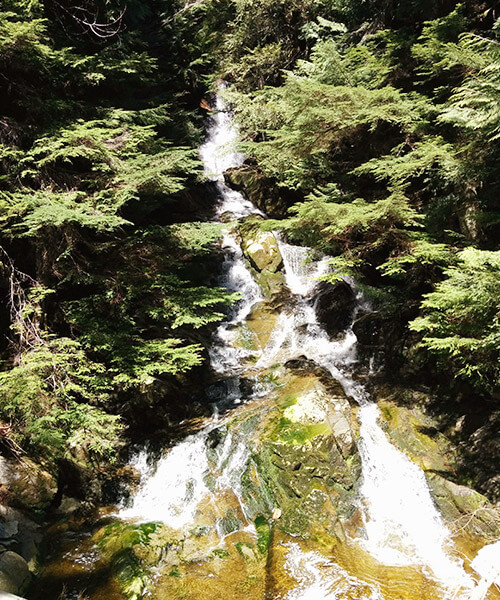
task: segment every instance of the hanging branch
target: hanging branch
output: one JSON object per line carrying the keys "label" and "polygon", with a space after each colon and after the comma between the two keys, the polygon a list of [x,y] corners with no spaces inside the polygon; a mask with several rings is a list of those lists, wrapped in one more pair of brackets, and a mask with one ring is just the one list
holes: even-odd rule
{"label": "hanging branch", "polygon": [[18,339],[16,345],[19,355],[25,347],[32,348],[42,343],[39,327],[35,319],[31,319],[28,309],[30,303],[25,287],[31,288],[40,287],[39,283],[27,274],[22,272],[16,268],[7,252],[0,245],[0,253],[4,258],[7,269],[9,273],[8,277],[9,283],[8,304],[10,312],[10,316],[13,330],[17,333]]}
{"label": "hanging branch", "polygon": [[54,0],[54,5],[80,27],[82,34],[89,34],[100,39],[108,39],[117,35],[125,29],[125,25],[123,19],[126,12],[125,6],[118,16],[109,20],[102,22],[99,16],[99,9],[94,6],[90,9],[85,6],[73,6],[68,8],[56,0]]}

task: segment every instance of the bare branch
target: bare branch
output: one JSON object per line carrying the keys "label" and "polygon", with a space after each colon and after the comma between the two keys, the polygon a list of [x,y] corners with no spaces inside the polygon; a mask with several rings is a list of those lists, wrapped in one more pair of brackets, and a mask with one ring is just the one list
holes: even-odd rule
{"label": "bare branch", "polygon": [[2,246],[0,246],[0,255],[4,257],[5,265],[9,273],[8,278],[9,282],[8,303],[13,330],[17,333],[18,340],[16,344],[16,348],[19,354],[26,348],[32,348],[43,342],[38,324],[28,313],[29,300],[26,288],[32,289],[40,286],[39,282],[16,268],[11,258]]}
{"label": "bare branch", "polygon": [[68,8],[57,0],[53,0],[54,5],[65,15],[71,20],[78,25],[81,30],[82,34],[89,34],[101,39],[108,39],[117,35],[125,29],[123,19],[126,12],[126,6],[117,17],[110,18],[110,20],[102,22],[99,16],[99,9],[93,5],[91,9],[86,6],[73,6]]}

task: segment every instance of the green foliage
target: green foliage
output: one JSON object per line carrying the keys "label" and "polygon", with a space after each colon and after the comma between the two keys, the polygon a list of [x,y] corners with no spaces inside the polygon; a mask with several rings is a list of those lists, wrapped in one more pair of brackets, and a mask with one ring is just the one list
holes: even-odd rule
{"label": "green foliage", "polygon": [[[12,425],[12,435],[26,451],[57,460],[80,449],[93,461],[110,458],[121,431],[121,420],[112,413],[132,396],[139,403],[152,381],[176,377],[204,361],[202,329],[221,319],[224,306],[237,297],[206,284],[210,275],[203,266],[221,230],[212,223],[185,223],[197,198],[201,168],[196,149],[200,136],[198,107],[217,41],[209,27],[225,14],[225,1],[211,0],[186,7],[185,2],[98,0],[77,5],[38,0],[5,0],[0,10],[0,94],[3,98],[0,125],[0,287],[12,291],[10,311],[0,322],[12,345],[1,344],[0,417]],[[92,28],[74,17],[77,10],[96,16],[105,29]],[[122,14],[116,30],[106,26]]]}
{"label": "green foliage", "polygon": [[77,446],[85,451],[90,460],[112,455],[121,428],[118,417],[107,414],[101,407],[107,398],[104,366],[89,360],[78,342],[67,338],[57,338],[48,336],[33,348],[22,353],[18,360],[18,365],[0,374],[0,387],[2,399],[0,406],[1,419],[13,425],[16,440],[22,447],[53,460],[65,455],[72,446]]}
{"label": "green foliage", "polygon": [[297,198],[285,220],[268,222],[265,227],[284,229],[292,240],[329,254],[331,271],[324,278],[330,282],[348,274],[364,279],[377,296],[376,305],[401,320],[401,314],[413,314],[424,293],[444,279],[422,303],[423,317],[411,325],[424,333],[424,346],[438,356],[443,367],[475,383],[482,393],[492,392],[497,384],[497,303],[493,296],[500,219],[498,195],[500,160],[497,141],[500,136],[500,79],[499,20],[492,25],[493,11],[480,12],[479,7],[470,3],[450,5],[443,2],[390,2],[348,0],[331,3],[329,14],[309,14],[301,32],[310,47],[281,78],[266,81],[275,87],[249,86],[247,77],[235,82],[239,92],[227,95],[234,101],[242,137],[242,148],[261,172],[283,188],[283,198]]}
{"label": "green foliage", "polygon": [[[384,245],[389,237],[394,245],[405,243],[407,236],[405,228],[419,225],[419,216],[411,207],[401,190],[394,189],[388,197],[374,202],[367,202],[362,199],[356,199],[349,202],[347,198],[343,198],[338,188],[328,187],[310,194],[305,202],[294,205],[291,210],[293,216],[283,221],[269,223],[271,227],[279,226],[286,230],[292,239],[311,246],[317,247],[327,253],[332,254],[348,251],[348,256],[336,266],[343,268],[353,268],[360,258],[373,252]],[[339,202],[334,200],[345,200]]]}
{"label": "green foliage", "polygon": [[498,41],[469,33],[462,36],[460,42],[461,49],[476,58],[474,71],[467,76],[462,84],[454,92],[445,110],[440,118],[444,122],[473,131],[482,139],[486,138],[493,143],[500,138],[500,118],[498,108],[500,100],[500,45]]}
{"label": "green foliage", "polygon": [[437,285],[435,291],[426,295],[422,304],[423,316],[416,319],[410,325],[413,330],[423,333],[423,346],[431,353],[437,356],[442,367],[446,369],[451,365],[458,376],[472,383],[481,390],[498,391],[500,384],[499,356],[500,324],[500,299],[498,293],[500,282],[500,252],[484,251],[468,248],[460,252],[458,264],[445,270],[445,279]]}
{"label": "green foliage", "polygon": [[229,25],[222,49],[220,70],[223,77],[234,80],[239,88],[249,90],[275,84],[282,80],[282,70],[292,68],[298,58],[304,57],[304,49],[323,32],[338,33],[345,29],[340,25],[329,20],[329,16],[333,16],[332,3],[324,0],[230,0],[234,16]]}
{"label": "green foliage", "polygon": [[297,70],[318,83],[340,86],[346,85],[353,86],[362,86],[372,89],[381,87],[385,82],[389,71],[389,67],[384,57],[378,56],[372,47],[363,45],[349,46],[342,50],[336,40],[318,40],[313,49],[309,61],[299,61]]}
{"label": "green foliage", "polygon": [[110,206],[94,204],[88,196],[81,192],[52,192],[43,190],[32,192],[0,193],[0,201],[3,200],[5,208],[4,219],[10,223],[4,230],[16,236],[27,237],[36,236],[41,229],[48,227],[62,227],[69,224],[101,231],[112,230],[126,224],[126,220],[116,215]]}
{"label": "green foliage", "polygon": [[352,144],[361,136],[374,136],[379,126],[390,126],[406,134],[417,130],[428,110],[423,99],[415,95],[404,94],[389,86],[374,90],[359,86],[329,85],[317,82],[307,77],[289,75],[283,87],[264,91],[238,103],[239,121],[244,132],[251,136],[263,135],[266,140],[256,143],[246,143],[243,148],[255,157],[266,174],[275,177],[289,187],[307,189],[332,174],[332,155],[341,151],[345,145]]}
{"label": "green foliage", "polygon": [[409,269],[415,266],[424,267],[434,265],[446,267],[453,262],[453,255],[449,247],[445,244],[434,243],[426,239],[417,239],[410,243],[406,252],[399,256],[392,257],[388,261],[377,268],[386,276],[392,277],[405,275]]}

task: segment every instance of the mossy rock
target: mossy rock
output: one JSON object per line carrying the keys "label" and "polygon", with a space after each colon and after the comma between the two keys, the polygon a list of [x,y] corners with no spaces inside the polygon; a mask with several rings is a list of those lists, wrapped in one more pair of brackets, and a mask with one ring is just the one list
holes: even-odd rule
{"label": "mossy rock", "polygon": [[425,471],[431,471],[441,473],[451,473],[454,469],[454,454],[452,445],[446,437],[438,432],[431,418],[423,414],[421,410],[416,407],[408,408],[397,405],[389,401],[381,400],[378,404],[384,421],[382,425],[392,439],[396,446],[402,450],[417,464]]}
{"label": "mossy rock", "polygon": [[253,268],[260,273],[266,271],[271,273],[275,273],[283,266],[283,261],[276,238],[272,232],[260,230],[259,221],[252,217],[249,221],[248,218],[240,227],[239,231],[242,239],[242,249],[244,254],[250,262]]}
{"label": "mossy rock", "polygon": [[444,517],[454,530],[497,540],[500,535],[500,508],[492,505],[486,497],[472,489],[462,485],[458,485],[434,473],[426,473],[427,479],[432,496]]}
{"label": "mossy rock", "polygon": [[288,292],[286,285],[286,281],[283,273],[280,271],[275,272],[268,269],[265,269],[260,272],[256,271],[254,276],[256,281],[259,286],[264,297],[268,300],[273,300]]}
{"label": "mossy rock", "polygon": [[224,175],[229,186],[241,192],[256,206],[273,218],[281,218],[285,217],[289,206],[299,199],[299,195],[288,191],[289,201],[279,192],[284,188],[279,188],[273,180],[265,176],[250,165],[246,164],[240,167],[229,169]]}
{"label": "mossy rock", "polygon": [[[351,408],[348,401],[336,386],[333,395],[315,374],[298,373],[285,369],[281,376],[281,385],[275,394],[275,409],[268,421],[265,430],[260,431],[258,442],[252,450],[253,460],[243,477],[243,500],[254,516],[260,511],[268,517],[275,507],[280,509],[282,515],[276,525],[290,535],[311,536],[313,530],[334,531],[340,514],[348,516],[353,512],[346,506],[351,504],[360,469],[360,461],[353,439]],[[346,504],[338,513],[340,504]]]}
{"label": "mossy rock", "polygon": [[45,513],[51,504],[57,492],[58,487],[56,478],[42,467],[24,456],[22,461],[9,460],[0,456],[0,481],[7,488],[12,505],[25,510],[32,515],[41,516]]}
{"label": "mossy rock", "polygon": [[277,319],[277,314],[268,303],[262,302],[257,304],[247,318],[246,325],[249,331],[253,333],[253,339],[260,348],[264,348],[268,343],[275,326]]}

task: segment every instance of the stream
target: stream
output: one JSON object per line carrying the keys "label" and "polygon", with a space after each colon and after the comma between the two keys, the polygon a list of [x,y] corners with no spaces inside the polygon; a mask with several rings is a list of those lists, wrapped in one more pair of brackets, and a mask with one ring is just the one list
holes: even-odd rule
{"label": "stream", "polygon": [[[223,172],[242,163],[245,158],[235,150],[238,133],[222,100],[218,98],[206,141],[200,150],[206,175],[216,184],[220,198],[215,217],[227,223],[221,243],[224,259],[221,269],[221,285],[242,296],[214,335],[209,359],[216,378],[213,416],[154,461],[146,448],[135,454],[131,463],[142,476],[134,497],[100,517],[103,521],[86,534],[66,542],[58,568],[73,575],[63,598],[101,600],[150,598],[154,600],[186,599],[347,600],[491,600],[500,598],[500,543],[477,532],[457,532],[444,517],[434,498],[426,474],[415,459],[394,443],[384,422],[385,415],[357,376],[357,339],[350,326],[338,339],[332,339],[319,321],[316,308],[318,278],[329,270],[327,258],[313,259],[308,249],[289,244],[280,234],[257,230],[265,215],[240,194],[225,185]],[[350,280],[356,299],[351,321],[371,309]],[[103,569],[100,584],[90,583],[89,572]],[[50,564],[41,580],[57,577]]]}

